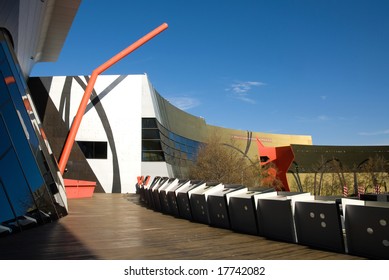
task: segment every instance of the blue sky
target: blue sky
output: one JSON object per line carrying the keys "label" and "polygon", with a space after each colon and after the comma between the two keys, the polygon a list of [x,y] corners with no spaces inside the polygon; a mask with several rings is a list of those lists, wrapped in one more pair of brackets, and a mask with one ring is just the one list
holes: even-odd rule
{"label": "blue sky", "polygon": [[270,133],[312,135],[314,145],[389,145],[389,1],[381,0],[191,0],[138,1],[118,0],[83,0],[59,58],[56,63],[38,63],[32,71],[31,76],[72,75],[90,75],[92,70],[135,41],[164,22],[168,23],[168,29],[108,70],[103,74],[134,74],[147,73],[153,85],[161,95],[177,106],[191,114],[204,117],[208,124],[231,128]]}

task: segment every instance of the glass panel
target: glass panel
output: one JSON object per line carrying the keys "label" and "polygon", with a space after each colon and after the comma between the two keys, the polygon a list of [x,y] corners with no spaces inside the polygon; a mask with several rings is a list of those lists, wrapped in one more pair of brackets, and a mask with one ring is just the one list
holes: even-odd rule
{"label": "glass panel", "polygon": [[24,123],[20,117],[18,109],[16,112],[11,103],[7,103],[6,105],[2,107],[2,114],[6,117],[5,122],[6,129],[9,135],[12,140],[12,144],[18,159],[25,168],[23,168],[26,177],[30,183],[31,189],[32,192],[41,187],[43,181],[42,176],[31,151],[31,149],[26,138],[31,138],[30,134],[26,131],[25,127],[29,124]]}
{"label": "glass panel", "polygon": [[107,142],[103,142],[97,141],[99,142],[93,141],[77,141],[77,143],[87,159],[107,159]]}
{"label": "glass panel", "polygon": [[96,159],[107,159],[107,142],[94,142],[94,150],[95,154],[94,154]]}
{"label": "glass panel", "polygon": [[145,151],[155,150],[160,151],[162,150],[161,144],[159,140],[143,140],[142,143],[142,150]]}
{"label": "glass panel", "polygon": [[[15,217],[12,211],[7,193],[2,177],[6,175],[8,170],[0,170],[0,223],[4,222],[4,221],[13,219]],[[7,154],[12,148],[10,140],[5,128],[4,123],[0,118],[0,137],[1,141],[0,150],[0,163],[3,163],[5,159]],[[3,172],[5,173],[3,176]],[[1,74],[0,77],[1,79]]]}
{"label": "glass panel", "polygon": [[142,118],[142,128],[157,128],[156,118],[155,120],[155,118]]}
{"label": "glass panel", "polygon": [[0,119],[1,149],[0,159],[1,185],[1,200],[10,202],[15,213],[12,213],[9,202],[1,206],[1,212],[5,212],[0,214],[0,223],[14,219],[14,214],[17,216],[22,216],[36,209],[35,202],[33,198],[24,173],[20,165],[17,155],[13,149],[11,140],[8,135],[7,128],[2,117]]}
{"label": "glass panel", "polygon": [[188,153],[193,154],[195,153],[195,149],[194,148],[189,146],[188,148],[187,146],[187,149]]}
{"label": "glass panel", "polygon": [[[13,77],[14,81],[7,86],[13,103],[15,107],[18,112],[18,118],[25,124],[23,128],[28,136],[27,138],[32,149],[35,154],[39,149],[39,142],[31,125],[25,125],[31,122],[30,118],[26,110],[23,100],[23,98],[26,98],[26,86],[23,80],[16,76],[15,78],[15,74],[19,73],[18,68],[14,63],[5,63],[2,61],[5,64],[1,68],[4,77]],[[12,61],[13,56],[7,48],[0,48],[0,56],[8,62]],[[3,67],[7,65],[9,67]],[[3,42],[3,46],[5,45]]]}
{"label": "glass panel", "polygon": [[155,151],[152,151],[148,152],[142,152],[142,161],[165,161],[163,152],[162,151],[160,152]]}
{"label": "glass panel", "polygon": [[180,148],[180,144],[178,142],[174,142],[174,148],[175,148],[179,150]]}
{"label": "glass panel", "polygon": [[0,159],[0,176],[1,180],[0,201],[1,220],[15,215],[8,214],[13,211],[16,216],[28,215],[34,217],[38,222],[51,217],[58,218],[59,211],[63,216],[67,213],[64,201],[66,197],[63,191],[63,197],[59,196],[56,181],[60,182],[58,173],[50,172],[48,163],[56,165],[55,160],[49,156],[45,157],[43,153],[47,148],[40,133],[39,121],[33,110],[33,106],[28,97],[28,90],[23,76],[12,49],[7,42],[2,30],[0,28],[0,120],[1,124]]}
{"label": "glass panel", "polygon": [[168,130],[164,127],[158,122],[157,125],[158,123],[158,128],[162,134],[163,134],[167,137],[169,134],[168,135]]}
{"label": "glass panel", "polygon": [[162,134],[161,135],[161,142],[166,145],[168,145],[168,143],[169,139],[165,136]]}
{"label": "glass panel", "polygon": [[165,144],[162,142],[161,141],[162,150],[166,153],[169,147]]}
{"label": "glass panel", "polygon": [[142,139],[160,139],[159,130],[157,129],[142,129]]}
{"label": "glass panel", "polygon": [[15,219],[15,217],[8,199],[5,187],[3,182],[1,178],[0,179],[0,223],[1,225],[4,221],[11,220]]}
{"label": "glass panel", "polygon": [[[151,127],[155,124],[157,124],[158,129],[142,129],[142,151],[158,151],[162,150],[165,154],[165,160],[169,163],[178,165],[183,164],[187,164],[186,158],[192,161],[195,160],[195,156],[199,142],[186,138],[169,131],[159,123],[156,119],[148,118],[143,118],[142,121],[143,127]],[[151,161],[153,158],[159,161],[162,157],[145,153],[143,158],[148,160],[146,161]],[[149,141],[152,139],[161,139],[161,141]],[[180,162],[180,159],[184,159],[184,161]]]}
{"label": "glass panel", "polygon": [[195,148],[198,144],[199,143],[193,140],[189,140],[188,138],[188,140],[187,143],[188,141],[187,145],[193,148],[194,146]]}
{"label": "glass panel", "polygon": [[184,144],[180,144],[180,150],[185,153],[187,152],[186,146]]}
{"label": "glass panel", "polygon": [[25,214],[29,211],[36,209],[36,207],[29,188],[25,177],[21,169],[16,155],[13,149],[10,149],[2,158],[0,161],[0,168],[5,171],[2,173],[2,180],[14,208],[17,216],[20,216]]}
{"label": "glass panel", "polygon": [[188,160],[193,161],[195,160],[195,155],[191,153],[186,154],[188,155]]}
{"label": "glass panel", "polygon": [[171,132],[169,132],[169,138],[174,141],[175,139],[175,134]]}
{"label": "glass panel", "polygon": [[185,145],[188,145],[189,141],[187,138],[183,137],[181,137],[181,143]]}

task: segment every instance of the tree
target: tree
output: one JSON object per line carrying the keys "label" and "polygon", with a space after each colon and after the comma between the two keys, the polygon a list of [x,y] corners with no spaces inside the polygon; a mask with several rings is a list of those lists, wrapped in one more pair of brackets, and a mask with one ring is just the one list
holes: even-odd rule
{"label": "tree", "polygon": [[263,187],[273,188],[278,191],[280,191],[284,190],[284,186],[282,182],[277,175],[278,175],[278,169],[276,165],[272,162],[268,163],[265,163],[267,164],[261,166],[259,172],[260,182],[260,186]]}
{"label": "tree", "polygon": [[259,185],[261,176],[261,170],[258,158],[254,160],[243,155],[232,139],[229,143],[221,143],[220,138],[216,135],[212,135],[208,140],[208,142],[200,147],[197,153],[197,162],[189,169],[189,175],[190,179],[199,179],[207,181],[214,181],[226,184],[241,184],[248,187],[255,187]]}

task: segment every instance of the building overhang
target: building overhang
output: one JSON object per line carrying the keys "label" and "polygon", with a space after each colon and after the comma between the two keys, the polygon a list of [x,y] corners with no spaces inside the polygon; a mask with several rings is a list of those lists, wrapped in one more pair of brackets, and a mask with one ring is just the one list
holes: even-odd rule
{"label": "building overhang", "polygon": [[53,62],[57,60],[64,44],[69,31],[80,4],[82,0],[69,0],[63,1],[58,0],[54,1],[48,1],[47,5],[47,9],[44,16],[42,30],[39,36],[39,42],[35,60],[37,62]]}

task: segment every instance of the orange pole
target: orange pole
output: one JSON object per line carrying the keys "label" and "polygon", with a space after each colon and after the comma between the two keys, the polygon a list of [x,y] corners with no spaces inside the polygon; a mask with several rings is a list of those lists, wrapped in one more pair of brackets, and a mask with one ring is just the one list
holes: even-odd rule
{"label": "orange pole", "polygon": [[119,53],[114,56],[110,59],[92,71],[91,76],[86,88],[82,99],[77,112],[75,116],[66,141],[58,164],[61,174],[63,174],[69,158],[71,150],[73,146],[77,132],[81,123],[82,118],[84,114],[93,89],[98,76],[100,74],[132,52],[156,36],[162,32],[167,29],[168,25],[164,23],[158,27]]}

